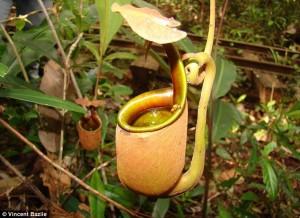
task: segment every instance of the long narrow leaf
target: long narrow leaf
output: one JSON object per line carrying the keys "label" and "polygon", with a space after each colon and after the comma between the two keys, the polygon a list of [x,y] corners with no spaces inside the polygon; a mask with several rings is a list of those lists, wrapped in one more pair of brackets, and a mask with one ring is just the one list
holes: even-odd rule
{"label": "long narrow leaf", "polygon": [[261,165],[263,174],[263,182],[265,183],[267,192],[269,197],[273,200],[276,198],[278,190],[278,180],[275,172],[273,167],[271,163],[268,159],[263,158],[261,161]]}
{"label": "long narrow leaf", "polygon": [[38,104],[57,108],[80,113],[85,113],[84,109],[80,106],[74,103],[67,101],[51,96],[49,96],[41,92],[27,89],[20,89],[14,88],[16,89],[10,88],[12,89],[0,89],[0,97],[9,98],[20,100],[24,101]]}
{"label": "long narrow leaf", "polygon": [[130,3],[132,1],[130,0],[96,0],[96,6],[98,11],[100,23],[100,44],[101,42],[100,49],[100,55],[102,55],[103,56],[109,44],[113,37],[117,32],[122,24],[122,17],[117,13],[113,13],[111,10],[111,5],[115,2],[121,4],[121,5]]}
{"label": "long narrow leaf", "polygon": [[168,198],[164,198],[166,199],[158,199],[155,204],[154,207],[152,214],[152,217],[155,218],[164,218],[169,208],[170,204],[170,199]]}
{"label": "long narrow leaf", "polygon": [[[92,218],[104,218],[105,216],[105,211],[106,203],[97,197],[93,195],[90,194],[88,198],[89,198],[89,202],[91,210],[90,209],[90,213]],[[104,185],[101,179],[100,175],[98,171],[95,171],[92,176],[90,182],[90,184],[93,188],[102,193],[104,193]]]}
{"label": "long narrow leaf", "polygon": [[[106,203],[100,199],[98,197],[91,194],[89,194],[88,199],[89,199],[90,209],[90,214],[92,218],[105,218],[105,213]],[[90,185],[98,191],[102,193],[104,193],[104,185],[101,179],[100,175],[98,171],[95,171],[92,176],[90,180]]]}

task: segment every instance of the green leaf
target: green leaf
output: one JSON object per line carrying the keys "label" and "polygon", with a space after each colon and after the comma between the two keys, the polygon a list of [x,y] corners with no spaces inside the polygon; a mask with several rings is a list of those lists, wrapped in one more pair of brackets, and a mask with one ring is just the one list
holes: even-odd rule
{"label": "green leaf", "polygon": [[139,7],[145,7],[154,9],[158,11],[160,10],[152,4],[149,3],[143,0],[132,0],[132,3]]}
{"label": "green leaf", "polygon": [[20,31],[24,28],[26,23],[25,19],[16,19],[15,22],[16,28]]}
{"label": "green leaf", "polygon": [[219,204],[218,209],[218,218],[232,218],[232,216],[229,210],[226,208],[221,204]]}
{"label": "green leaf", "polygon": [[250,158],[248,161],[248,166],[246,172],[247,175],[250,175],[254,173],[258,164],[259,160],[258,153],[258,147],[257,143],[253,138],[251,141],[252,146]]}
{"label": "green leaf", "polygon": [[138,196],[133,192],[128,189],[124,188],[123,187],[119,185],[105,184],[105,195],[110,198],[118,202],[128,208],[131,208],[137,205],[138,203]]}
{"label": "green leaf", "polygon": [[216,65],[217,69],[216,76],[214,84],[213,95],[212,93],[213,98],[219,98],[227,94],[236,78],[237,74],[237,70],[236,65],[235,65],[231,62],[223,58],[218,56],[216,60]]}
{"label": "green leaf", "polygon": [[105,73],[111,73],[119,79],[122,79],[125,71],[124,71],[121,69],[107,62],[103,62],[102,67],[102,72]]}
{"label": "green leaf", "polygon": [[[50,31],[47,25],[45,26],[36,27],[26,31],[20,31],[16,32],[12,38],[15,44],[23,62],[24,66],[27,66],[35,61],[40,59],[43,55],[51,59],[57,60],[57,53],[55,47],[55,43],[53,39]],[[21,71],[17,60],[11,48],[9,46],[7,50],[1,58],[0,62],[8,66],[8,70],[7,74],[17,75]]]}
{"label": "green leaf", "polygon": [[131,95],[133,92],[131,88],[127,86],[123,85],[113,85],[111,89],[114,95],[117,96]]}
{"label": "green leaf", "polygon": [[262,152],[262,154],[266,157],[277,147],[277,143],[273,141],[271,142],[265,146]]}
{"label": "green leaf", "polygon": [[269,197],[273,200],[276,198],[278,190],[278,180],[275,172],[273,167],[271,163],[268,159],[262,158],[261,160],[261,164],[263,176],[263,181],[266,186],[266,190],[268,194]]}
{"label": "green leaf", "polygon": [[193,43],[188,37],[185,37],[185,38],[181,40],[176,42],[176,43],[179,47],[181,49],[187,53],[196,52],[197,52],[197,48]]}
{"label": "green leaf", "polygon": [[98,44],[93,43],[89,41],[84,41],[83,44],[94,56],[96,59],[98,63],[100,59],[99,52],[97,45]]}
{"label": "green leaf", "polygon": [[8,72],[8,68],[5,64],[1,63],[0,64],[0,77],[4,77],[7,73]]}
{"label": "green leaf", "polygon": [[158,199],[155,204],[154,207],[152,214],[152,217],[155,218],[164,218],[169,208],[170,204],[170,200],[169,198],[166,198],[162,199]]}
{"label": "green leaf", "polygon": [[78,199],[73,196],[69,196],[71,197],[67,199],[63,199],[67,201],[63,204],[65,210],[69,211],[70,212],[74,212],[78,211],[78,207],[80,202],[79,201]]}
{"label": "green leaf", "polygon": [[114,35],[116,34],[120,27],[122,23],[122,17],[117,13],[113,13],[111,10],[111,5],[115,2],[121,4],[119,5],[127,4],[131,2],[131,0],[95,0],[96,5],[98,12],[100,24],[100,31],[101,29],[100,36],[100,55],[104,55],[107,48]]}
{"label": "green leaf", "polygon": [[300,101],[298,101],[298,102],[294,104],[292,108],[288,111],[287,115],[291,118],[299,119],[300,117]]}
{"label": "green leaf", "polygon": [[203,195],[204,191],[204,187],[202,186],[196,186],[196,187],[186,193],[186,194],[188,198],[197,197],[201,195]]}
{"label": "green leaf", "polygon": [[124,59],[133,60],[137,58],[137,56],[129,52],[116,52],[114,53],[113,53],[109,55],[107,55],[104,59],[104,61],[106,61],[110,62],[114,60],[115,59]]}
{"label": "green leaf", "polygon": [[213,131],[213,141],[216,142],[227,135],[230,130],[235,123],[241,123],[243,119],[240,112],[231,104],[217,99],[214,105],[215,113],[214,111],[213,126],[214,126]]}
{"label": "green leaf", "polygon": [[105,143],[105,141],[107,133],[109,122],[109,120],[107,114],[102,111],[104,110],[101,110],[100,115],[101,120],[102,124],[102,133],[101,144],[104,145]]}
{"label": "green leaf", "polygon": [[80,106],[74,103],[67,101],[51,96],[49,96],[41,92],[28,89],[12,88],[8,89],[0,89],[0,97],[9,98],[20,100],[24,101],[38,104],[61,109],[67,109],[65,110],[81,113],[85,113],[85,110]]}
{"label": "green leaf", "polygon": [[219,146],[216,150],[216,154],[226,160],[232,160],[232,158],[228,151],[224,148],[220,146],[220,148]]}
{"label": "green leaf", "polygon": [[258,197],[255,193],[251,192],[247,192],[243,194],[241,198],[242,201],[258,201],[259,198]]}
{"label": "green leaf", "polygon": [[[103,201],[98,197],[92,194],[89,194],[88,196],[90,208],[90,214],[92,218],[105,218],[105,213],[106,203]],[[91,187],[92,187],[101,193],[104,193],[105,190],[104,185],[101,179],[100,175],[98,171],[95,171],[91,177],[89,183]]]}
{"label": "green leaf", "polygon": [[176,213],[177,217],[178,218],[185,218],[184,211],[184,206],[179,204],[176,204],[177,215]]}
{"label": "green leaf", "polygon": [[5,77],[0,77],[0,84],[5,86],[6,88],[6,86],[14,88],[23,88],[34,89],[34,87],[32,85],[28,83],[23,80],[19,79],[19,78],[12,75],[7,74]]}

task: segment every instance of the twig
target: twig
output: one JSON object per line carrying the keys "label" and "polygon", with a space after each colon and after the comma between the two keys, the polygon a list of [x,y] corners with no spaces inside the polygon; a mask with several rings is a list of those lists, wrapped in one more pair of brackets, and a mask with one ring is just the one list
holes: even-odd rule
{"label": "twig", "polygon": [[[28,17],[39,13],[43,11],[41,10],[35,10],[33,11],[32,11],[24,15],[20,15],[16,17],[11,17],[7,19],[1,20],[0,19],[0,23],[4,23],[12,21],[19,19],[22,19],[19,17],[23,17],[27,18]],[[48,8],[47,10],[52,10]]]}
{"label": "twig", "polygon": [[17,175],[25,184],[28,187],[34,192],[44,205],[46,205],[46,208],[52,207],[51,209],[62,210],[61,207],[60,207],[52,201],[47,198],[39,189],[40,188],[36,187],[32,182],[22,175],[22,173],[16,168],[4,157],[0,154],[0,160]]}
{"label": "twig", "polygon": [[75,41],[71,46],[68,53],[66,61],[67,62],[67,66],[70,66],[70,62],[71,56],[78,44],[83,36],[83,33],[80,33]]}
{"label": "twig", "polygon": [[43,193],[34,185],[23,176],[20,171],[11,164],[5,157],[0,154],[0,160],[10,169],[19,177],[21,181],[25,183],[39,198],[43,203],[43,204],[47,205],[51,204],[51,201],[45,197]]}
{"label": "twig", "polygon": [[51,20],[43,2],[41,1],[43,0],[37,0],[42,10],[45,15],[46,19],[51,30],[53,36],[57,44],[62,57],[64,66],[67,73],[70,73],[70,77],[76,91],[78,97],[81,98],[82,98],[82,94],[79,88],[73,72],[72,69],[69,68],[67,60],[67,56],[63,48],[61,43],[54,26]]}
{"label": "twig", "polygon": [[119,203],[111,199],[102,193],[99,192],[84,182],[79,178],[58,164],[54,162],[50,159],[40,150],[39,150],[37,146],[31,142],[24,136],[20,133],[4,120],[0,117],[0,123],[22,141],[26,144],[42,158],[58,170],[64,173],[75,181],[79,184],[84,188],[89,191],[93,194],[97,196],[101,199],[107,202],[112,204],[116,207],[122,210],[135,217],[147,217],[146,215],[136,212],[133,211],[125,207]]}
{"label": "twig", "polygon": [[[64,139],[64,132],[65,114],[66,110],[62,110],[62,116],[60,133],[60,137],[59,154],[59,163],[62,164],[63,151]],[[73,44],[71,46],[69,50],[69,52],[66,59],[66,66],[70,66],[70,59],[73,52],[83,35],[81,32]],[[68,76],[67,71],[66,73],[64,69],[63,89],[63,93],[62,98],[63,100],[67,100],[66,99],[68,84],[67,86]]]}
{"label": "twig", "polygon": [[25,68],[21,58],[15,45],[13,41],[8,33],[2,23],[0,23],[1,28],[4,34],[12,48],[13,51],[16,57],[24,77],[25,81],[29,83],[30,82],[29,79],[28,75]]}
{"label": "twig", "polygon": [[[68,80],[68,76],[70,75],[73,85],[79,98],[82,98],[82,95],[77,83],[74,75],[71,69],[70,68],[68,58],[64,50],[60,40],[53,24],[42,0],[37,0],[45,16],[53,36],[57,44],[62,57],[65,70],[63,71],[64,73],[63,88],[63,95],[62,97],[64,101],[66,98],[67,86]],[[64,138],[64,118],[65,110],[63,110],[62,113],[63,116],[61,125],[60,138],[59,161],[61,165],[62,159],[63,148]]]}
{"label": "twig", "polygon": [[[84,181],[90,177],[94,172],[99,170],[105,167],[111,163],[114,159],[115,158],[111,159],[110,161],[107,161],[94,168],[81,179],[83,181]],[[68,195],[62,203],[62,205],[64,205],[72,194],[75,192],[80,185],[79,186],[78,182]]]}
{"label": "twig", "polygon": [[220,22],[217,29],[216,39],[215,42],[214,53],[216,56],[216,52],[218,48],[218,44],[222,28],[224,19],[228,4],[228,0],[225,0],[222,7],[222,13]]}

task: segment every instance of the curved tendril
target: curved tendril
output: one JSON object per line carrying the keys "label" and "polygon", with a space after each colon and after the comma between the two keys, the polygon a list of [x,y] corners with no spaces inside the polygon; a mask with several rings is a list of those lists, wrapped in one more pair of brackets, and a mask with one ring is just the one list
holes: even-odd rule
{"label": "curved tendril", "polygon": [[182,175],[178,182],[173,189],[168,192],[168,195],[171,196],[179,194],[186,191],[196,185],[200,176],[202,175],[204,167],[205,149],[205,135],[206,119],[207,109],[214,80],[216,69],[214,61],[211,56],[203,52],[204,53],[199,53],[197,58],[199,62],[206,66],[205,69],[206,75],[204,79],[201,95],[198,107],[197,122],[195,137],[195,146],[191,163],[189,170]]}
{"label": "curved tendril", "polygon": [[[169,196],[180,194],[192,188],[197,184],[199,179],[202,174],[204,169],[205,153],[205,135],[206,121],[207,109],[214,81],[216,70],[215,63],[211,55],[214,40],[215,24],[215,0],[210,0],[210,17],[209,30],[206,44],[204,52],[194,53],[190,53],[185,55],[184,59],[189,59],[189,64],[185,68],[187,75],[187,80],[190,84],[194,85],[198,85],[203,82],[203,84],[200,99],[198,106],[197,121],[195,137],[195,145],[192,160],[189,169],[182,175],[177,183],[167,194]],[[203,66],[204,70],[200,72]]]}

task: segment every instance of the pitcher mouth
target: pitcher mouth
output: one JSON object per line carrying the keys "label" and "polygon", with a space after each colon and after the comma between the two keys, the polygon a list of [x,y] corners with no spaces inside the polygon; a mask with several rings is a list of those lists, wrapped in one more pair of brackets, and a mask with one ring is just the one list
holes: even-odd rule
{"label": "pitcher mouth", "polygon": [[[165,88],[144,93],[130,100],[120,111],[118,115],[118,124],[121,128],[130,132],[146,132],[155,131],[163,128],[171,124],[177,120],[183,112],[185,105],[185,101],[174,110],[173,97],[173,88]],[[160,121],[150,125],[145,125],[137,124],[138,119],[146,113],[154,109],[162,111],[166,114]]]}
{"label": "pitcher mouth", "polygon": [[[171,124],[177,120],[183,112],[186,103],[187,91],[187,84],[185,70],[178,50],[171,44],[164,44],[165,51],[166,51],[171,72],[173,87],[155,90],[144,93],[131,99],[120,111],[118,115],[118,125],[125,130],[131,132],[147,132],[159,130]],[[156,110],[155,114],[151,114],[153,110]],[[150,118],[154,118],[151,122]]]}

